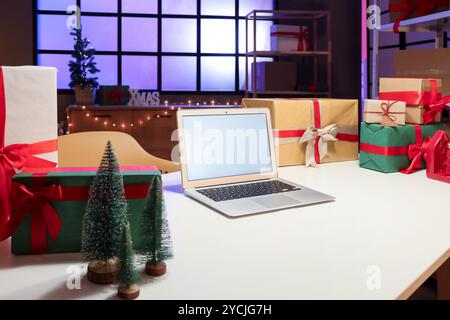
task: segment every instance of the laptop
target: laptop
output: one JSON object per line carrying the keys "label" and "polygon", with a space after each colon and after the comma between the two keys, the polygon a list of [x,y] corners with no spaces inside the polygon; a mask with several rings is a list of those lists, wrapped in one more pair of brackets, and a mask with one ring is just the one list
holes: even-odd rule
{"label": "laptop", "polygon": [[219,212],[229,217],[237,217],[262,213],[283,209],[327,202],[335,200],[335,198],[289,181],[278,178],[276,156],[272,133],[270,110],[265,108],[233,109],[195,109],[178,111],[177,115],[180,155],[182,171],[182,185],[186,195]]}

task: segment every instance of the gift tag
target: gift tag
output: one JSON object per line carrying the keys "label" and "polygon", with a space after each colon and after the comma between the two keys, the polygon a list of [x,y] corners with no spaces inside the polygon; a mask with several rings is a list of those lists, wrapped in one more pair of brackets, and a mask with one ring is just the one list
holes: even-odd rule
{"label": "gift tag", "polygon": [[398,126],[398,124],[387,116],[382,116],[382,119],[380,125],[383,126],[390,127],[394,127]]}

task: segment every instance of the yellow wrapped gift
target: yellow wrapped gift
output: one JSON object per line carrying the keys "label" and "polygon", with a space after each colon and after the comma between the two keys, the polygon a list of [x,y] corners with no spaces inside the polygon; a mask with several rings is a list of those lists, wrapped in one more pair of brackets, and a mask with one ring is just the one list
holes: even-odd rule
{"label": "yellow wrapped gift", "polygon": [[270,109],[278,162],[278,166],[290,166],[299,165],[316,166],[321,163],[358,160],[358,152],[359,132],[358,125],[359,121],[358,114],[358,100],[330,99],[243,99],[242,105],[248,108],[255,107],[259,108],[266,107]]}

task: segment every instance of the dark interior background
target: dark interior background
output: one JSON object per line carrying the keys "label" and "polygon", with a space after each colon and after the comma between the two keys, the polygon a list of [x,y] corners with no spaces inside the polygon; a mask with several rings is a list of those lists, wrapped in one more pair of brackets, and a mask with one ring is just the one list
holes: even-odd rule
{"label": "dark interior background", "polygon": [[[361,1],[357,0],[278,0],[275,5],[278,9],[315,10],[331,10],[333,25],[332,33],[333,43],[333,97],[340,98],[359,98],[361,85],[360,80],[361,46]],[[32,65],[34,60],[34,29],[33,0],[1,0],[0,5],[0,65]],[[59,120],[65,120],[65,108],[75,100],[73,94],[59,94],[58,98]],[[186,101],[187,97],[178,95],[162,96],[163,101],[167,99],[172,102]],[[221,99],[230,101],[239,100],[242,96],[238,94],[232,96],[221,96]],[[200,97],[205,101],[209,101],[214,98],[206,94]]]}

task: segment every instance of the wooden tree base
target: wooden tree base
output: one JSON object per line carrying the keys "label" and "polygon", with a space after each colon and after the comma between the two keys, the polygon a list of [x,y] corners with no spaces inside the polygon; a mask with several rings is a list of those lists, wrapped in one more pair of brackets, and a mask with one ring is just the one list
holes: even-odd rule
{"label": "wooden tree base", "polygon": [[145,270],[147,274],[151,276],[158,277],[164,275],[166,272],[166,265],[164,262],[160,262],[156,264],[151,264],[151,262],[147,262],[146,265]]}
{"label": "wooden tree base", "polygon": [[118,291],[118,295],[121,299],[128,300],[132,300],[138,298],[140,293],[140,289],[139,285],[135,284],[130,287],[123,286],[119,286]]}
{"label": "wooden tree base", "polygon": [[117,259],[112,259],[107,262],[99,261],[89,262],[87,276],[90,281],[96,284],[106,285],[107,284],[111,284],[115,282],[117,277],[118,264]]}

